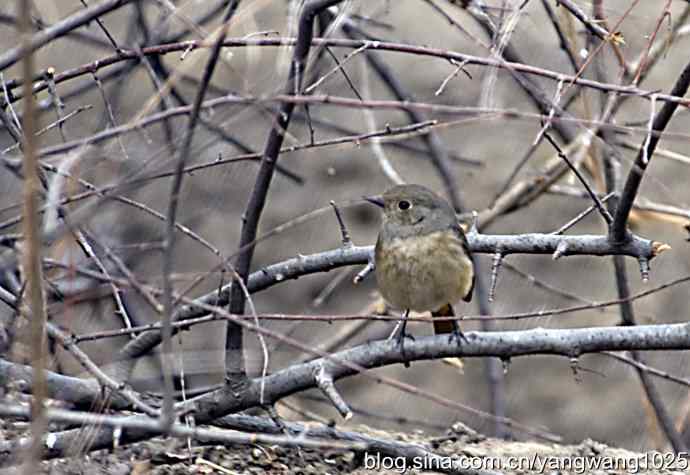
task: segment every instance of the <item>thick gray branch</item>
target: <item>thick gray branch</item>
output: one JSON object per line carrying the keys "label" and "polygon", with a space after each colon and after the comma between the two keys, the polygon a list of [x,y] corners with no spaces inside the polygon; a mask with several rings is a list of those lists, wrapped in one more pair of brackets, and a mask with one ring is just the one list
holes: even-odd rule
{"label": "thick gray branch", "polygon": [[[249,446],[250,444],[263,443],[268,445],[301,446],[307,448],[328,448],[344,450],[366,450],[370,447],[366,442],[355,440],[349,441],[327,440],[301,436],[288,436],[252,433],[214,428],[189,427],[178,423],[171,426],[169,431],[162,431],[158,420],[144,416],[107,415],[73,411],[50,407],[45,413],[52,422],[60,422],[79,425],[101,427],[99,433],[87,443],[91,449],[107,447],[128,442],[132,439],[148,438],[166,432],[175,437],[190,438],[207,445],[216,444]],[[70,449],[84,435],[78,430],[68,430],[63,432],[55,432],[43,435],[42,442],[45,458],[63,457],[70,454]],[[27,450],[31,438],[18,438],[13,440],[0,442],[0,466],[14,463],[12,457]],[[25,405],[0,403],[0,416],[30,418],[30,408]]]}
{"label": "thick gray branch", "polygon": [[[268,376],[265,381],[265,400],[270,402],[306,389],[317,387],[316,375],[325,370],[334,381],[358,373],[358,368],[369,369],[409,361],[453,357],[489,357],[508,358],[538,354],[562,355],[573,358],[588,353],[612,351],[690,350],[690,323],[623,327],[601,327],[574,329],[536,329],[520,331],[482,332],[466,332],[468,340],[460,346],[443,335],[419,338],[405,343],[405,359],[401,354],[396,341],[378,341],[365,344],[305,363],[294,365]],[[57,375],[49,371],[48,380],[52,397],[79,404],[92,402],[100,397],[99,386],[95,381],[85,381],[77,387],[78,378]],[[259,404],[260,379],[254,379],[251,383],[253,389],[241,402],[231,397],[221,397],[224,388],[193,400],[202,407],[218,397],[218,407],[209,412],[202,410],[196,413],[197,420],[209,421],[212,413],[214,418],[255,406]],[[13,382],[24,381],[22,390],[31,390],[30,368],[0,360],[0,379]],[[126,407],[126,400],[116,402],[117,407]]]}
{"label": "thick gray branch", "polygon": [[[467,236],[471,252],[494,254],[499,248],[504,255],[515,253],[540,254],[553,254],[557,249],[565,247],[564,256],[575,255],[593,255],[597,256],[616,255],[625,255],[639,259],[652,259],[658,252],[662,244],[636,236],[629,242],[621,246],[614,246],[609,243],[607,236],[591,235],[569,236],[546,234],[498,235],[486,235],[469,232]],[[284,281],[319,272],[325,272],[348,265],[363,265],[370,262],[374,246],[349,246],[319,253],[301,256],[268,266],[251,274],[247,284],[248,292],[255,293]],[[227,303],[229,284],[220,293],[212,292],[198,299],[205,304],[222,306]],[[200,316],[206,313],[195,307],[184,305],[177,314],[177,320]]]}
{"label": "thick gray branch", "polygon": [[[414,341],[405,341],[405,356],[401,354],[399,345],[394,341],[378,341],[362,345],[302,364],[292,366],[267,377],[264,382],[264,402],[270,402],[316,386],[314,374],[322,367],[335,381],[358,373],[360,368],[370,369],[409,361],[435,359],[449,357],[498,357],[504,359],[527,355],[542,354],[562,355],[571,358],[585,354],[605,351],[648,350],[690,350],[690,324],[667,324],[629,327],[604,327],[573,329],[537,329],[521,331],[479,332],[466,332],[468,341],[459,346],[444,335],[418,338]],[[223,387],[191,401],[196,407],[196,419],[201,423],[255,406],[259,403],[261,381],[255,378],[248,389],[239,397]],[[374,380],[378,376],[369,374]]]}
{"label": "thick gray branch", "polygon": [[[100,400],[104,394],[100,385],[95,379],[85,379],[62,375],[46,370],[47,397],[54,399],[69,402],[81,408],[87,409]],[[10,362],[0,358],[0,381],[3,385],[10,383],[18,390],[27,393],[31,393],[33,386],[33,372],[31,367]],[[123,397],[116,393],[110,393],[112,408],[131,408],[131,404]]]}

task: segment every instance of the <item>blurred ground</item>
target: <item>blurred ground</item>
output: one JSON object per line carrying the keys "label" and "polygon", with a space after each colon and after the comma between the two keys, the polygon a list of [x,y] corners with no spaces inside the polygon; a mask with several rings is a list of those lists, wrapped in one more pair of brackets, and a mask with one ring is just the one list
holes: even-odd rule
{"label": "blurred ground", "polygon": [[[301,475],[346,474],[358,475],[407,473],[411,475],[438,473],[425,459],[384,458],[379,454],[360,454],[332,449],[297,449],[267,445],[258,446],[248,451],[246,447],[210,446],[193,446],[190,452],[185,441],[154,439],[111,451],[97,451],[84,458],[58,459],[43,463],[41,473],[56,475],[66,475],[78,473],[121,475],[183,475],[220,473],[245,474],[290,474]],[[389,433],[358,425],[357,430],[363,434],[421,445],[444,457],[465,457],[469,474],[472,468],[509,474],[516,473],[524,475],[548,473],[575,475],[586,473],[593,475],[623,475],[629,473],[654,474],[679,474],[686,465],[684,461],[672,461],[670,455],[638,453],[610,447],[588,439],[577,445],[542,444],[534,442],[513,442],[450,432],[447,436],[431,437],[417,430],[412,433]],[[0,470],[3,475],[11,475],[10,470]],[[442,464],[449,464],[450,458],[444,458]]]}
{"label": "blurred ground", "polygon": [[[507,414],[512,419],[562,435],[566,443],[576,443],[589,438],[635,451],[666,448],[633,369],[605,356],[589,356],[579,359],[580,370],[575,377],[568,359],[553,357],[518,358],[505,367]],[[343,203],[390,186],[367,145],[348,145],[282,155],[279,162],[305,179],[302,186],[278,174],[273,180],[259,233],[334,201]],[[542,124],[497,118],[466,120],[438,131],[448,150],[483,162],[482,168],[453,163],[452,171],[468,209],[486,209],[513,167],[533,141]],[[178,220],[214,244],[226,257],[236,251],[242,214],[255,178],[256,164],[243,162],[186,175]],[[417,397],[355,377],[337,384],[346,400],[361,410],[349,424],[410,432],[419,427],[431,434],[442,434],[452,421],[460,420],[481,433],[491,431],[492,423],[470,414],[455,412]],[[376,297],[373,277],[356,287],[350,281],[357,268],[289,281],[253,296],[258,312],[337,314],[362,312]],[[141,245],[161,240],[162,222],[110,200],[87,225],[116,249],[141,278],[160,285],[160,254]],[[422,2],[362,2],[354,8],[394,27],[370,30],[382,38],[486,55]],[[79,163],[78,174],[103,186],[137,173],[172,170],[173,156],[165,144],[160,126],[105,145]],[[477,106],[488,70],[469,66],[470,79],[460,73],[439,98],[433,93],[454,67],[442,60],[381,53],[418,101]],[[506,261],[558,288],[595,302],[616,298],[610,258],[565,258],[553,262],[549,256],[511,256]],[[483,361],[466,359],[463,373],[441,362],[416,362],[408,369],[392,366],[379,372],[483,411],[490,409]],[[256,48],[231,50],[213,79],[216,86],[249,94],[270,94],[282,86],[288,50]],[[257,245],[253,269],[288,258],[335,248],[341,243],[335,217],[328,211]],[[636,233],[670,244],[674,248],[653,262],[650,283],[641,283],[635,262],[628,262],[633,293],[689,273],[690,261],[682,225],[646,217],[636,220]],[[212,323],[183,334],[179,355],[191,387],[221,382],[224,328]],[[485,233],[547,232],[555,229],[589,205],[586,200],[546,194],[529,207],[497,220]],[[570,72],[538,2],[531,2],[512,38],[530,65]],[[496,315],[566,306],[574,303],[540,288],[506,269],[500,274],[492,313]],[[649,168],[641,196],[688,209],[687,164],[658,157]],[[215,109],[204,116],[256,150],[262,148],[272,115],[256,108],[235,106]],[[152,94],[151,83],[143,67],[133,74],[106,84],[105,92],[115,103],[114,117],[121,124],[135,116]],[[639,322],[682,322],[687,320],[687,287],[675,287],[635,303]],[[286,35],[286,3],[243,2],[243,14],[230,30],[230,37],[274,29]],[[619,29],[627,41],[623,51],[633,57],[643,49],[663,7],[659,2],[640,2]],[[115,326],[110,302],[104,300],[97,306],[72,303],[55,319],[79,334]],[[183,236],[177,244],[176,281],[180,289],[219,262],[211,252]],[[68,111],[86,103],[95,106],[64,126],[68,139],[83,137],[107,127],[100,91],[96,90],[65,100]],[[103,57],[112,51],[81,46],[76,55],[74,40],[63,39],[38,53],[40,67],[54,66],[59,71]],[[618,324],[616,308],[505,324],[497,328],[566,327]],[[426,156],[385,147],[394,166],[405,179],[442,190],[438,176]],[[687,58],[690,41],[686,36],[673,45],[641,88],[668,91]],[[378,228],[378,212],[365,204],[344,207],[345,220],[356,244],[374,243]],[[500,71],[490,95],[495,107],[534,111],[507,72]],[[122,192],[160,211],[165,210],[171,182],[163,178]],[[267,324],[315,346],[340,329],[341,323],[283,325]],[[311,115],[362,133],[367,131],[361,111],[312,106]],[[234,147],[220,141],[203,147],[214,135],[198,130],[192,164],[241,153]],[[21,183],[6,172],[0,174],[0,221],[16,215]],[[690,403],[687,388],[657,380],[661,395],[680,425]],[[690,377],[686,352],[647,354],[649,364],[684,378]],[[345,67],[356,85],[368,73],[372,98],[391,98],[359,57]],[[180,63],[179,54],[165,56],[165,64],[199,78],[207,54],[197,51]],[[633,98],[620,112],[616,121],[647,123],[649,102]],[[109,30],[126,45],[132,10],[104,17]],[[35,4],[48,24],[80,7],[78,0],[52,5]],[[335,75],[318,89],[318,93],[355,97],[341,75]],[[302,355],[280,345],[271,349],[271,369],[284,367]],[[338,417],[331,407],[297,395],[290,402],[330,419]],[[136,380],[141,387],[157,387],[157,363],[139,364]],[[376,322],[346,344],[350,345],[387,335],[392,326]],[[303,121],[294,120],[285,144],[309,142],[309,132]],[[605,233],[601,220],[594,213],[570,233]],[[553,151],[544,144],[520,176],[531,176]],[[375,112],[378,126],[408,124],[402,113]],[[100,364],[107,364],[110,354],[102,342],[82,345]],[[65,243],[50,250],[53,256],[67,262],[84,260]],[[468,16],[444,3],[444,8],[478,37],[484,38]],[[611,1],[605,3],[613,25],[631,2]],[[246,353],[254,375],[262,362],[254,336]],[[317,308],[313,302],[343,271],[350,273]],[[686,110],[671,122],[670,131],[686,132],[690,124]],[[220,277],[217,273],[191,292],[195,296],[217,288]],[[0,46],[17,43],[12,27],[0,24]],[[681,153],[688,150],[687,140],[667,139],[661,146]],[[128,296],[140,322],[152,318],[134,295]],[[62,95],[93,78],[85,77],[58,86]],[[317,141],[339,135],[314,123]],[[73,360],[58,351],[65,370],[79,372]],[[187,2],[184,11],[192,17],[201,13],[199,2]],[[53,131],[42,138],[42,146],[60,142],[60,135]],[[593,110],[598,110],[598,96],[590,90],[584,95]],[[635,153],[620,149],[624,172]],[[478,314],[476,301],[459,309],[465,314]],[[196,87],[184,83],[181,88],[191,102]],[[174,119],[173,128],[181,137],[186,120]],[[411,324],[413,334],[428,334],[430,327]],[[549,95],[555,92],[555,82],[539,81]],[[493,451],[492,441],[482,441],[475,449]],[[182,21],[170,20],[169,30],[182,29]],[[4,132],[0,137],[2,148],[13,143]],[[45,111],[42,123],[54,121],[54,112]],[[480,257],[484,269],[490,268],[491,256]],[[645,138],[637,133],[628,138],[639,145]],[[673,17],[685,3],[673,2]],[[5,78],[18,77],[17,67],[5,74]],[[148,18],[157,19],[156,8],[150,7]],[[581,445],[563,449],[575,453],[583,449]],[[98,36],[96,24],[87,30]],[[125,338],[106,344],[122,345]],[[589,2],[578,2],[590,12]],[[581,104],[575,110],[586,115]]]}

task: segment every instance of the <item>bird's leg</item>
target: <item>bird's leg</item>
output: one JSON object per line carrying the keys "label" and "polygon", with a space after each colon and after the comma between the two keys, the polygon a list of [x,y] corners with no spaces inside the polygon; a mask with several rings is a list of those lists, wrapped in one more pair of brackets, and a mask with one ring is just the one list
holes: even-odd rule
{"label": "bird's leg", "polygon": [[399,343],[403,341],[405,336],[407,336],[413,339],[414,339],[411,335],[407,335],[406,332],[406,327],[408,320],[407,321],[409,314],[409,309],[406,309],[403,315],[403,319],[400,331],[398,336],[399,342]]}
{"label": "bird's leg", "polygon": [[453,327],[453,331],[449,334],[449,338],[448,342],[450,343],[454,338],[456,341],[458,346],[461,346],[461,340],[464,340],[467,344],[469,341],[461,330],[459,325],[457,321],[452,321]]}
{"label": "bird's leg", "polygon": [[404,366],[409,368],[410,364],[405,357],[404,344],[404,340],[406,336],[414,341],[414,337],[406,333],[406,327],[408,320],[409,313],[409,309],[406,309],[403,315],[403,320],[401,325],[400,330],[397,336],[397,342],[400,348],[400,350],[404,360]]}
{"label": "bird's leg", "polygon": [[[441,320],[434,320],[434,334],[449,334],[448,343],[451,343],[454,338],[459,346],[461,345],[461,339],[468,343],[467,339],[460,329],[459,323],[455,320]],[[437,310],[432,312],[432,317],[455,317],[455,312],[451,304],[446,304]]]}

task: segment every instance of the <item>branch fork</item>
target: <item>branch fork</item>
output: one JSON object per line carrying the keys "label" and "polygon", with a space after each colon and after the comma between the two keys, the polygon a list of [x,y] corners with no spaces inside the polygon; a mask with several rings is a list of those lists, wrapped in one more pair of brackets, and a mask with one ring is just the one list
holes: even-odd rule
{"label": "branch fork", "polygon": [[314,367],[313,372],[315,385],[321,390],[326,397],[334,406],[345,420],[349,420],[353,415],[352,411],[344,399],[335,387],[333,376],[327,372],[324,364],[319,365]]}

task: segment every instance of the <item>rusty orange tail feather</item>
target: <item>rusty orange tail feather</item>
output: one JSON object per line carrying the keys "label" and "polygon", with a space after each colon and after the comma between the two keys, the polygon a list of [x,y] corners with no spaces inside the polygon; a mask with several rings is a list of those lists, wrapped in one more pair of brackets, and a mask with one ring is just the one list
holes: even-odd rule
{"label": "rusty orange tail feather", "polygon": [[[457,322],[453,320],[444,320],[442,321],[433,321],[434,330],[434,334],[449,334],[454,333],[457,326]],[[442,307],[436,311],[432,312],[432,317],[448,317],[455,316],[453,308],[451,304],[447,304]]]}

